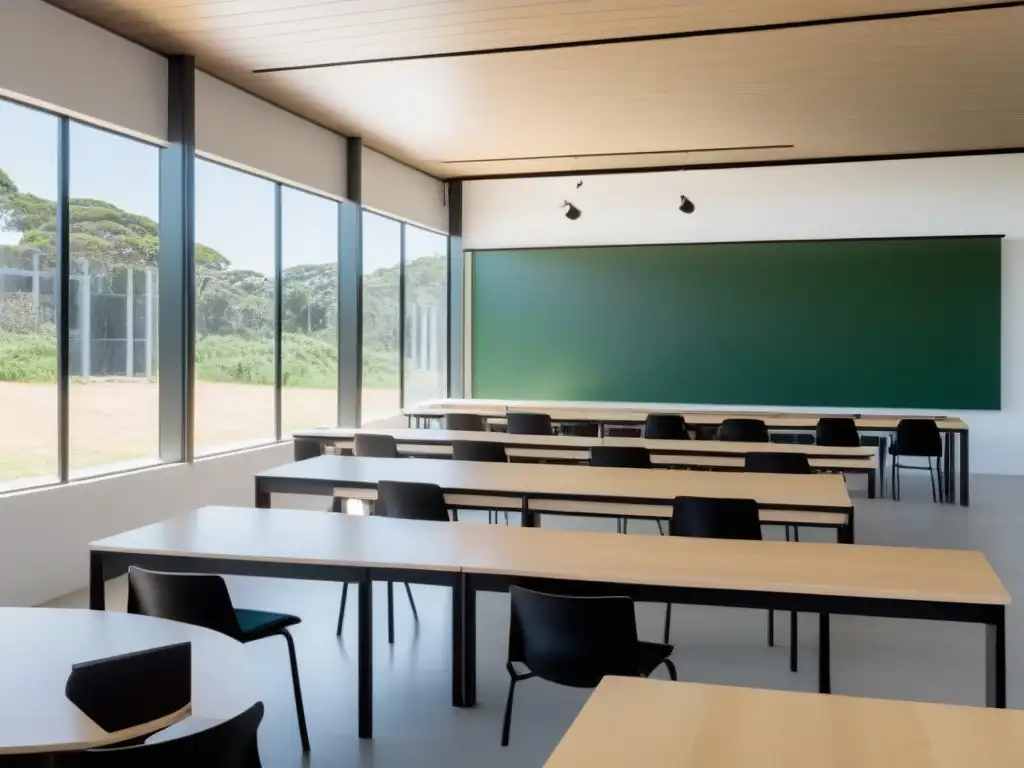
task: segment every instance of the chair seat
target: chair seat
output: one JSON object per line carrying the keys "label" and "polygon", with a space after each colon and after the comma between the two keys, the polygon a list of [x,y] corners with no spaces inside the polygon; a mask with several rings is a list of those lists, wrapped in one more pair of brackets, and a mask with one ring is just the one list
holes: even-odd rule
{"label": "chair seat", "polygon": [[671,655],[674,649],[672,645],[652,642],[639,641],[637,647],[638,667],[639,665],[638,673],[646,677],[653,673],[655,669]]}
{"label": "chair seat", "polygon": [[900,451],[899,447],[894,443],[889,445],[888,452],[892,456],[914,457],[921,458],[937,458],[941,457],[941,453],[933,453],[929,452],[925,453],[919,452],[914,452]]}
{"label": "chair seat", "polygon": [[235,614],[240,628],[241,634],[238,639],[242,642],[248,642],[279,633],[282,629],[299,624],[302,620],[295,615],[245,609],[235,609]]}

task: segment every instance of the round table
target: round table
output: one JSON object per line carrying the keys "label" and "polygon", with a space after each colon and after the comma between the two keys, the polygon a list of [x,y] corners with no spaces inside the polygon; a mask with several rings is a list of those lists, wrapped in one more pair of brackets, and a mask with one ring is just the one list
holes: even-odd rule
{"label": "round table", "polygon": [[[42,608],[0,608],[0,733],[0,754],[55,752],[99,747],[147,734],[169,724],[168,718],[155,725],[115,732],[105,732],[65,697],[65,685],[73,664],[187,641],[192,643],[192,716],[213,722],[235,717],[257,701],[250,684],[251,677],[242,644],[221,633],[177,622],[116,612]],[[189,716],[184,711],[169,721],[183,720]]]}

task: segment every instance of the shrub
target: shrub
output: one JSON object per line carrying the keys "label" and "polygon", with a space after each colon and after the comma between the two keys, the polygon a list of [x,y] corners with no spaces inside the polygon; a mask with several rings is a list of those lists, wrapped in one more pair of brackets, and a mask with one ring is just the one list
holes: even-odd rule
{"label": "shrub", "polygon": [[56,335],[53,327],[46,331],[44,326],[38,333],[26,334],[18,334],[7,332],[0,332],[0,381],[31,382],[56,382],[57,350]]}

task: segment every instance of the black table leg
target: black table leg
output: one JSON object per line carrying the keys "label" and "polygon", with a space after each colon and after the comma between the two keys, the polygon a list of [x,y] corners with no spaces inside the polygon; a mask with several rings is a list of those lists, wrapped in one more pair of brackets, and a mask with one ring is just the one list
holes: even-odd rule
{"label": "black table leg", "polygon": [[876,492],[876,475],[874,471],[868,472],[868,495],[870,499],[875,499],[877,495]]}
{"label": "black table leg", "polygon": [[358,590],[358,721],[359,738],[371,739],[373,735],[373,635],[372,586],[371,573],[367,571],[359,583]]}
{"label": "black table leg", "polygon": [[261,484],[261,480],[258,476],[255,481],[255,507],[260,508],[267,509],[271,507],[271,496],[270,492],[263,489]]}
{"label": "black table leg", "polygon": [[996,623],[986,625],[986,706],[1003,709],[1007,708],[1006,691],[1006,650],[1005,609],[1000,609],[999,616]]}
{"label": "black table leg", "polygon": [[521,522],[521,527],[529,527],[527,528],[537,527],[537,514],[529,509],[528,498],[524,496],[522,501]]}
{"label": "black table leg", "polygon": [[831,694],[830,646],[830,615],[822,612],[819,616],[819,693]]}
{"label": "black table leg", "polygon": [[466,670],[464,658],[465,640],[465,574],[458,573],[452,588],[452,620],[451,631],[452,653],[452,707],[461,707],[465,705],[465,674]]}
{"label": "black table leg", "polygon": [[798,613],[795,611],[790,611],[790,668],[792,672],[798,672]]}
{"label": "black table leg", "polygon": [[463,627],[463,634],[464,692],[463,705],[467,707],[475,706],[477,702],[476,679],[477,670],[476,657],[477,642],[476,637],[477,626],[476,609],[476,592],[471,583],[471,577],[467,574],[461,574],[464,580]]}
{"label": "black table leg", "polygon": [[95,551],[90,551],[90,573],[89,590],[90,610],[105,610],[105,587],[103,553]]}
{"label": "black table leg", "polygon": [[970,505],[970,484],[969,451],[969,433],[965,430],[960,433],[960,505],[966,507]]}
{"label": "black table leg", "polygon": [[886,460],[888,445],[888,439],[884,436],[880,436],[878,444],[878,478],[881,491],[881,495],[884,499],[885,493],[885,482]]}

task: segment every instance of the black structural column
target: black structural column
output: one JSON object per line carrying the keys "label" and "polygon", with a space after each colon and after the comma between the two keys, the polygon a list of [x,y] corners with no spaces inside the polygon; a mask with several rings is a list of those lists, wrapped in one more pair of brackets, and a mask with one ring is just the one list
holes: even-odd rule
{"label": "black structural column", "polygon": [[463,246],[463,223],[462,219],[463,205],[463,185],[461,181],[447,181],[448,191],[449,225],[448,252],[448,331],[447,336],[448,346],[448,397],[464,397],[464,384],[465,292],[465,266]]}
{"label": "black structural column", "polygon": [[362,235],[361,231],[362,139],[350,137],[347,141],[347,200],[339,205],[339,245],[338,294],[339,298],[338,373],[338,424],[345,427],[359,427],[360,423],[362,321]]}
{"label": "black structural column", "polygon": [[160,150],[159,254],[159,321],[159,435],[160,457],[167,461],[191,460],[193,456],[193,419],[195,273],[195,61],[193,56],[168,56],[168,145]]}

